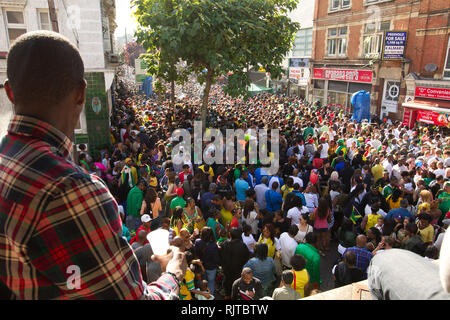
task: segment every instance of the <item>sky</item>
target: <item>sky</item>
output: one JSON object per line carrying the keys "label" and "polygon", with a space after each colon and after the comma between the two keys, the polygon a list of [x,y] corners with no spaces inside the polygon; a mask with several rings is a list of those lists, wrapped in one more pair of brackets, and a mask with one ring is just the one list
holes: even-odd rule
{"label": "sky", "polygon": [[115,32],[115,36],[117,37],[125,34],[125,28],[128,34],[133,34],[136,28],[136,23],[134,18],[132,15],[132,10],[130,5],[131,0],[115,0],[116,4],[116,22],[118,26]]}

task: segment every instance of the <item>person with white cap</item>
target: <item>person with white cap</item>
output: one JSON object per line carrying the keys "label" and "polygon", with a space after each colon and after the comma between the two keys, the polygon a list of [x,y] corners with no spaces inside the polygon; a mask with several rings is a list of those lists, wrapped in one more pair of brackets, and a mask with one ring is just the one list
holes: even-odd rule
{"label": "person with white cap", "polygon": [[[145,231],[145,237],[151,230],[151,222],[152,220],[150,216],[151,215],[145,214],[141,216],[141,220],[142,224],[136,231],[136,234],[130,241],[131,246],[134,242],[135,242],[139,240],[139,234],[141,230]],[[144,243],[148,243],[147,239]]]}

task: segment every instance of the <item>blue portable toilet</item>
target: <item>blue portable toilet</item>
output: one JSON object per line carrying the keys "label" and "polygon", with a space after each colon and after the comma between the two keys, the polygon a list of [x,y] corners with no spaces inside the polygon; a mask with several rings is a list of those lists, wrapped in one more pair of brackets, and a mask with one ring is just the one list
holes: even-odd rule
{"label": "blue portable toilet", "polygon": [[141,91],[143,93],[148,97],[152,95],[152,76],[148,76],[143,82],[142,88]]}
{"label": "blue portable toilet", "polygon": [[363,90],[356,92],[352,95],[351,99],[351,103],[354,108],[354,110],[353,115],[351,120],[357,120],[358,123],[361,123],[362,120],[367,119],[370,123],[370,93]]}

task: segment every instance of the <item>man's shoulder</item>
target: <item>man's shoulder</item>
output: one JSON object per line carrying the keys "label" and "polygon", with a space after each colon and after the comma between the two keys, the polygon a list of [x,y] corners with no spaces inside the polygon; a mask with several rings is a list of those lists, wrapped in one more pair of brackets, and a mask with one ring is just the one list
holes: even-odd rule
{"label": "man's shoulder", "polygon": [[[0,166],[10,170],[1,170],[0,175],[0,192],[5,195],[14,193],[17,200],[17,191],[22,190],[23,195],[22,199],[31,198],[43,190],[51,189],[53,190],[66,189],[68,185],[75,183],[79,180],[92,180],[91,175],[82,168],[58,154],[57,149],[43,142],[35,142],[26,147],[30,150],[22,150],[21,154],[29,154],[26,158],[13,153],[2,153],[0,159]],[[7,191],[14,189],[14,192]]]}

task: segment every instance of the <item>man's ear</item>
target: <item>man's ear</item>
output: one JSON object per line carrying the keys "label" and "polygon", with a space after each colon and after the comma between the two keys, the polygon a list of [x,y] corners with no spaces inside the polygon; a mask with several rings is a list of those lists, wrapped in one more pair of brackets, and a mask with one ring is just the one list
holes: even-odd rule
{"label": "man's ear", "polygon": [[8,98],[12,104],[15,104],[13,93],[8,80],[5,80],[4,84],[4,88]]}
{"label": "man's ear", "polygon": [[79,105],[84,105],[86,101],[86,92],[87,84],[86,80],[83,79],[79,88],[77,91],[76,100],[77,98],[76,104]]}

